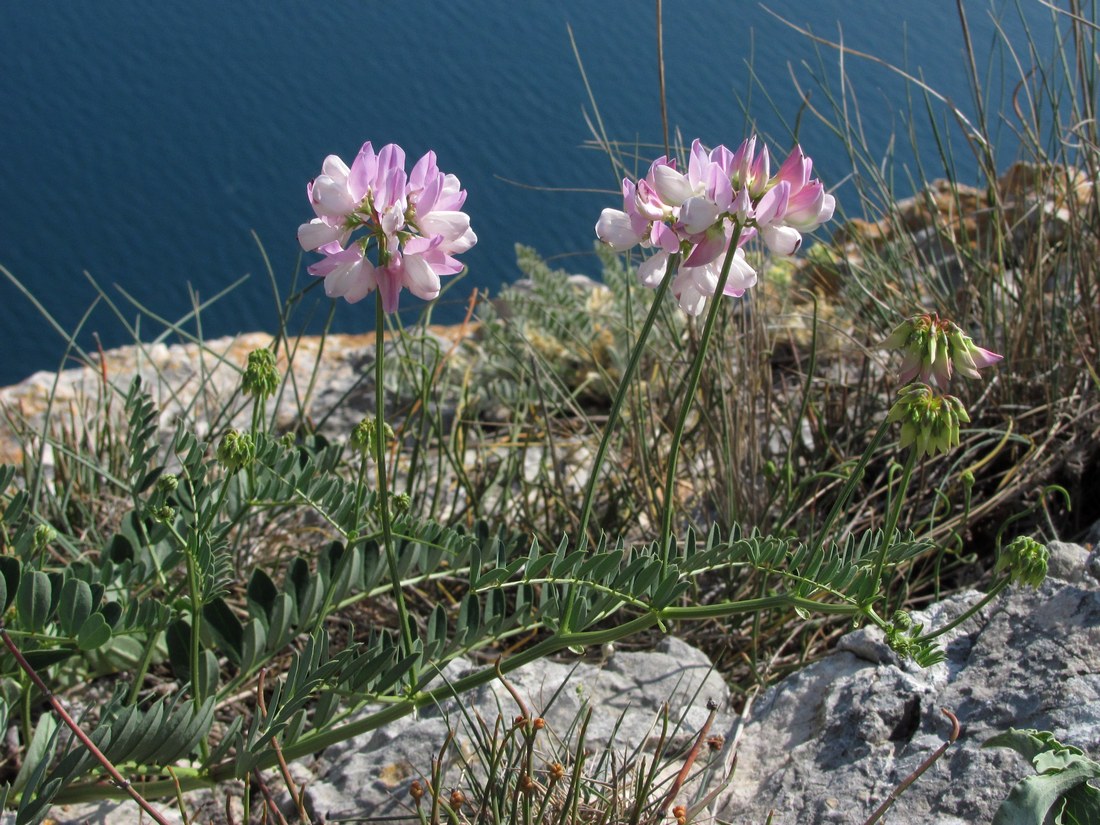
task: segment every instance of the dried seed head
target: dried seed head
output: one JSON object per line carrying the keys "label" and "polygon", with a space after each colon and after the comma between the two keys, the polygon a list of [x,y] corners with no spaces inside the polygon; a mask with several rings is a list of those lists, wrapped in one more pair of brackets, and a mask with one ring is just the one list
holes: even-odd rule
{"label": "dried seed head", "polygon": [[423,797],[425,792],[423,787],[419,781],[414,780],[410,783],[409,790],[409,794],[415,802],[419,802]]}
{"label": "dried seed head", "polygon": [[533,721],[533,726],[536,731],[544,729],[545,725],[545,720],[541,717],[536,717]]}
{"label": "dried seed head", "polygon": [[548,766],[548,774],[551,782],[556,782],[561,780],[564,776],[564,766],[559,762],[554,762]]}
{"label": "dried seed head", "polygon": [[450,795],[450,804],[451,808],[457,811],[466,803],[466,798],[463,792],[458,789],[453,789]]}

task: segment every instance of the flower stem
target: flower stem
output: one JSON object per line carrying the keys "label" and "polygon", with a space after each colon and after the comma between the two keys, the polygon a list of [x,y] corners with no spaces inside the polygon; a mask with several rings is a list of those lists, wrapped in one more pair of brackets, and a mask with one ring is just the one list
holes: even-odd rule
{"label": "flower stem", "polygon": [[[376,289],[375,414],[376,420],[374,448],[377,471],[380,514],[383,542],[393,593],[397,608],[403,657],[411,656],[414,649],[414,640],[410,620],[405,602],[393,543],[387,477],[384,405],[384,343],[385,317],[382,300],[381,289]],[[418,683],[418,667],[414,666],[409,673],[410,689]]]}
{"label": "flower stem", "polygon": [[893,543],[893,539],[916,462],[917,451],[915,447],[909,449],[904,467],[896,498],[892,503],[884,532],[882,544],[875,567],[874,580],[879,583],[889,550]]}
{"label": "flower stem", "polygon": [[678,457],[688,413],[693,403],[701,376],[702,366],[714,328],[721,303],[720,299],[724,290],[738,246],[742,230],[741,222],[736,222],[719,278],[708,312],[698,350],[693,361],[670,448],[664,491],[664,508],[660,538],[662,557],[667,565],[674,509],[673,501]]}
{"label": "flower stem", "polygon": [[1005,576],[990,588],[983,598],[973,605],[963,613],[944,626],[928,633],[922,635],[916,639],[917,644],[930,641],[944,634],[965,622],[977,613],[1001,593],[1011,581],[1011,576]]}
{"label": "flower stem", "polygon": [[679,264],[679,254],[673,254],[669,259],[665,275],[658,287],[649,312],[646,318],[619,383],[589,476],[581,511],[580,524],[577,535],[586,536],[590,520],[596,487],[613,431],[618,422],[623,403],[629,391],[630,383],[638,365],[647,340]]}
{"label": "flower stem", "polygon": [[837,518],[849,501],[857,485],[860,481],[867,465],[890,426],[890,422],[885,417],[866,448],[834,503],[813,543],[813,549],[818,550],[822,547],[827,536]]}

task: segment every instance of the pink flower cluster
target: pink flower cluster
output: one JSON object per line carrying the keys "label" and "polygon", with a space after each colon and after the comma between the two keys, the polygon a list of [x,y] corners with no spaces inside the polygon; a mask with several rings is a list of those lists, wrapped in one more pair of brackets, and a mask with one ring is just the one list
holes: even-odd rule
{"label": "pink flower cluster", "polygon": [[[463,266],[452,256],[469,250],[477,241],[467,214],[460,210],[467,196],[456,176],[439,171],[434,152],[427,152],[406,175],[404,151],[395,144],[386,145],[376,155],[370,142],[365,143],[350,167],[334,154],[325,158],[321,174],[307,186],[307,194],[317,217],[299,227],[298,238],[304,250],[321,252],[326,258],[308,267],[310,274],[325,278],[325,294],[355,303],[378,288],[385,312],[395,312],[402,287],[423,299],[432,300],[440,293],[440,276],[458,274]],[[372,245],[376,251],[376,263],[366,256]],[[367,230],[353,241],[351,235],[361,228]]]}
{"label": "pink flower cluster", "polygon": [[620,252],[639,244],[657,251],[639,266],[639,276],[644,286],[658,287],[666,273],[670,254],[679,253],[684,257],[670,287],[685,312],[697,316],[717,290],[723,260],[738,227],[738,244],[723,294],[738,297],[757,282],[756,272],[746,260],[742,245],[757,234],[774,254],[791,255],[801,246],[802,233],[811,231],[832,217],[836,202],[818,179],[811,179],[812,161],[797,147],[773,176],[770,171],[770,159],[766,146],[757,153],[755,135],[733,152],[721,145],[708,152],[697,139],[692,145],[686,175],[677,170],[675,161],[662,156],[653,162],[646,177],[635,183],[625,178],[622,185],[624,210],[604,209],[595,228],[598,238]]}

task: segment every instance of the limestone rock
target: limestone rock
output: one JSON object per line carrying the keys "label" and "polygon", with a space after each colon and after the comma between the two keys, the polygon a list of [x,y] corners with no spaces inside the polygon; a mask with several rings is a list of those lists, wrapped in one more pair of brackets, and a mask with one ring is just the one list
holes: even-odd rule
{"label": "limestone rock", "polygon": [[[1100,582],[1083,575],[1082,547],[1054,544],[1052,574],[1038,591],[1012,588],[958,628],[943,636],[947,661],[925,670],[899,662],[875,631],[864,629],[847,636],[832,655],[781,682],[756,703],[740,744],[737,774],[717,813],[721,820],[762,823],[773,810],[776,825],[863,822],[890,793],[944,742],[951,727],[940,708],[954,711],[963,727],[960,739],[901,798],[885,818],[892,825],[988,822],[1015,782],[1033,770],[1013,751],[979,748],[986,739],[1011,727],[1051,730],[1060,741],[1100,754]],[[956,596],[915,617],[929,628],[941,627],[981,597],[970,591]]]}
{"label": "limestone rock", "polygon": [[[588,708],[593,712],[585,740],[589,748],[599,748],[613,738],[621,753],[645,745],[660,732],[658,719],[666,701],[675,744],[691,741],[708,717],[707,702],[712,699],[723,710],[728,703],[728,689],[705,655],[677,638],[668,637],[654,652],[614,652],[603,664],[557,662],[544,660],[522,667],[506,677],[531,711],[546,718],[546,735],[568,741],[575,736],[576,719]],[[328,748],[313,768],[318,777],[307,786],[307,807],[315,819],[409,815],[408,787],[413,779],[424,781],[450,730],[455,732],[455,749],[468,758],[474,755],[469,721],[481,717],[491,728],[499,716],[508,726],[519,712],[511,695],[498,680],[449,702]],[[472,664],[453,663],[448,672],[449,679],[460,677]],[[459,770],[453,770],[445,780],[444,789],[462,784]],[[728,727],[729,717],[719,717]]]}

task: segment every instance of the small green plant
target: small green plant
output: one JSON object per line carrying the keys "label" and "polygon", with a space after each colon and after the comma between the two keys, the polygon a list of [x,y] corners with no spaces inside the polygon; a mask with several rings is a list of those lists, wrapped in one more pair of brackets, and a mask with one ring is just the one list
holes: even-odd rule
{"label": "small green plant", "polygon": [[[621,179],[622,209],[605,209],[597,224],[606,284],[590,290],[520,250],[529,290],[508,290],[505,312],[481,311],[481,363],[467,348],[431,335],[431,305],[406,329],[395,312],[402,289],[435,300],[462,269],[456,258],[476,242],[458,179],[440,171],[431,152],[407,170],[401,148],[364,146],[350,167],[331,155],[308,191],[316,217],[298,229],[302,247],[324,257],[309,267],[330,298],[374,299],[375,342],[350,393],[367,394],[371,415],[342,432],[320,431],[344,399],[315,415],[316,372],[303,382],[295,369],[301,342],[289,333],[292,312],[317,281],[280,299],[279,334],[230,368],[240,379],[227,399],[210,401],[203,383],[170,423],[141,380],[117,387],[103,365],[71,345],[101,378],[83,419],[48,412],[42,424],[8,416],[23,435],[24,466],[0,468],[0,725],[13,733],[0,791],[20,824],[40,821],[53,803],[129,795],[161,822],[150,800],[233,781],[268,794],[261,772],[279,766],[300,808],[285,763],[506,676],[524,663],[642,635],[703,628],[758,683],[814,654],[825,622],[875,624],[896,652],[928,666],[943,658],[935,641],[1013,583],[1038,586],[1046,572],[1046,549],[1026,536],[999,547],[986,598],[948,626],[926,630],[903,609],[920,587],[937,593],[944,566],[962,564],[967,530],[1040,477],[1052,444],[1095,407],[1096,374],[1076,366],[1097,351],[1094,204],[1080,200],[1077,184],[1044,172],[1032,189],[1055,193],[1077,231],[1058,238],[1026,232],[1028,211],[995,186],[993,158],[982,154],[990,190],[981,225],[953,225],[939,208],[928,213],[938,240],[973,273],[968,282],[918,244],[899,213],[861,237],[855,226],[800,266],[772,259],[792,253],[837,207],[798,145],[775,171],[760,138],[737,147],[669,147],[635,180],[618,146],[600,136]],[[653,784],[653,769],[615,767],[612,755],[586,773],[583,728],[564,753],[535,761],[546,736],[521,706],[522,723],[471,721],[484,774],[504,776],[446,796],[438,779],[447,748],[409,795],[422,820],[459,819],[476,798],[488,821],[622,821],[691,820],[700,810]],[[892,191],[847,118],[847,102],[824,94],[864,179],[863,203],[893,203]],[[974,343],[965,330],[1005,351],[1011,364],[1044,364],[1042,382],[1005,369],[975,398],[946,394],[954,373],[973,379],[1000,357]],[[91,682],[110,698],[73,719],[55,694]],[[1089,102],[1073,122],[1083,166],[1096,173],[1095,119]],[[892,378],[872,350],[883,340],[901,353],[903,386],[891,407]],[[1060,781],[1084,776],[1094,764],[1056,747]],[[473,653],[483,666],[443,685],[446,664]],[[211,356],[187,318],[165,328]],[[273,412],[283,396],[299,405],[289,425]],[[1039,101],[1050,89],[1029,74],[1024,85]],[[1045,498],[1031,496],[1021,513],[1047,512]],[[826,286],[799,304],[796,284]],[[991,144],[964,119],[975,146]]]}
{"label": "small green plant", "polygon": [[1021,730],[1012,729],[984,741],[982,748],[1010,748],[1031,762],[1037,774],[1019,780],[999,808],[993,820],[993,825],[1043,825],[1048,822],[1057,825],[1083,825],[1100,822],[1100,763],[1090,758],[1078,748],[1060,743],[1050,732],[1027,729]]}

